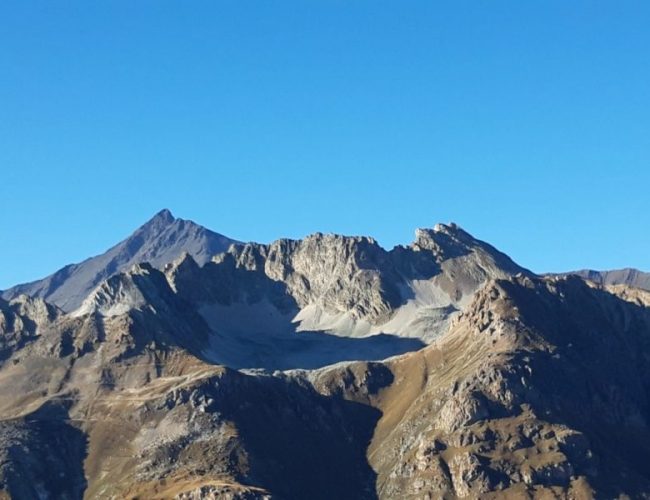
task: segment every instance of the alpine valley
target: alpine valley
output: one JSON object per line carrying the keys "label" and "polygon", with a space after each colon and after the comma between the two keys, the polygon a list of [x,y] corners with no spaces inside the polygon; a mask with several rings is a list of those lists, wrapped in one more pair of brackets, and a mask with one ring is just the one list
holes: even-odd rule
{"label": "alpine valley", "polygon": [[0,499],[132,499],[261,499],[650,498],[650,294],[647,276],[635,270],[549,275],[534,274],[454,224],[417,229],[413,243],[386,250],[371,238],[316,233],[301,240],[281,239],[269,244],[240,243],[163,210],[129,237],[101,255],[70,265],[39,281],[4,290],[0,303]]}

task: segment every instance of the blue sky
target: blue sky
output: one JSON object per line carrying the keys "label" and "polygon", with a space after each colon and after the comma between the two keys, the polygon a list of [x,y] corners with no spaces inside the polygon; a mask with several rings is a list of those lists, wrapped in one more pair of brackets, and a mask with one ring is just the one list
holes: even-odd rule
{"label": "blue sky", "polygon": [[632,266],[650,271],[650,3],[646,1],[451,2],[319,1],[181,1],[39,2],[24,0],[0,3],[0,208],[3,214],[0,244],[0,288],[46,275],[65,264],[99,253],[125,236],[163,207],[237,239],[267,242],[280,237],[300,237],[316,231],[374,235],[385,247],[412,241],[414,228],[452,220],[535,271]]}

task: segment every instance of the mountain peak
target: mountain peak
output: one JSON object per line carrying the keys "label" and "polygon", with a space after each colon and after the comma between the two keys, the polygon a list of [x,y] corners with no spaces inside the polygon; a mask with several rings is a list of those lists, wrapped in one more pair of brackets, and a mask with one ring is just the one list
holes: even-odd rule
{"label": "mountain peak", "polygon": [[128,271],[133,265],[147,262],[156,268],[162,268],[186,252],[202,265],[215,255],[226,250],[233,243],[237,242],[222,235],[208,230],[193,222],[175,218],[169,209],[163,209],[157,213],[148,221],[127,238],[100,255],[88,259],[80,263],[67,266],[50,276],[38,281],[14,287],[3,292],[3,298],[10,299],[23,293],[45,299],[67,311],[75,310],[96,286],[106,279],[118,273]]}
{"label": "mountain peak", "polygon": [[456,223],[452,222],[447,224],[443,223],[438,223],[434,225],[433,231],[435,232],[449,234],[461,232],[465,232]]}
{"label": "mountain peak", "polygon": [[414,244],[419,247],[442,252],[444,250],[453,247],[458,247],[473,246],[478,242],[471,235],[454,223],[447,224],[439,223],[432,228],[418,228],[415,233],[416,239]]}
{"label": "mountain peak", "polygon": [[163,209],[156,213],[153,219],[164,220],[171,222],[175,220],[175,218],[170,210],[166,208],[163,208]]}
{"label": "mountain peak", "polygon": [[504,271],[510,274],[515,275],[521,272],[527,275],[533,274],[519,266],[506,255],[487,243],[478,239],[454,223],[444,224],[440,223],[431,228],[417,229],[415,234],[416,238],[411,247],[417,250],[424,250],[433,252],[438,260],[441,261],[465,255],[476,255],[486,265],[491,262],[488,267],[492,267],[500,272]]}
{"label": "mountain peak", "polygon": [[165,208],[161,210],[139,227],[135,231],[130,237],[130,239],[136,238],[142,240],[143,235],[145,239],[153,238],[162,233],[176,222],[181,220],[174,217],[170,210]]}
{"label": "mountain peak", "polygon": [[177,220],[169,209],[165,208],[158,212],[141,227],[157,227],[161,228],[165,227],[170,224],[171,224]]}
{"label": "mountain peak", "polygon": [[169,209],[164,208],[158,212],[150,219],[138,228],[132,236],[135,236],[143,232],[150,233],[154,235],[160,233],[180,219],[175,218]]}

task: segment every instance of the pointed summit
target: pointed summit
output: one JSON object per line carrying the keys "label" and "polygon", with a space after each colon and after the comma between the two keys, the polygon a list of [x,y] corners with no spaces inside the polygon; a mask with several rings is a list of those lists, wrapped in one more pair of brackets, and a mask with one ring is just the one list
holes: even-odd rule
{"label": "pointed summit", "polygon": [[153,231],[155,232],[164,230],[168,226],[174,223],[177,219],[173,215],[170,210],[165,208],[156,213],[153,217],[143,224],[134,234],[136,234],[142,231]]}
{"label": "pointed summit", "polygon": [[141,226],[131,235],[130,239],[144,237],[145,239],[154,237],[163,232],[169,227],[173,225],[177,220],[168,209],[163,209],[158,212],[151,218]]}
{"label": "pointed summit", "polygon": [[175,218],[170,210],[166,208],[164,208],[155,214],[154,217],[148,222],[161,221],[159,222],[172,223],[175,219]]}
{"label": "pointed summit", "polygon": [[471,258],[480,260],[483,264],[497,272],[494,276],[501,277],[501,272],[514,275],[520,273],[530,275],[534,274],[515,263],[509,256],[501,252],[491,245],[474,237],[455,223],[444,224],[438,223],[432,228],[416,229],[416,238],[411,248],[432,252],[438,261],[465,256],[475,256]]}
{"label": "pointed summit", "polygon": [[80,263],[68,265],[50,276],[34,282],[16,286],[5,291],[2,295],[4,299],[10,299],[22,294],[43,298],[67,311],[75,310],[98,284],[116,274],[128,270],[135,264],[146,262],[158,268],[162,268],[186,252],[201,266],[215,255],[228,249],[230,245],[237,242],[220,234],[211,231],[191,221],[174,217],[169,209],[163,209],[157,213],[129,237],[100,255],[88,259]]}

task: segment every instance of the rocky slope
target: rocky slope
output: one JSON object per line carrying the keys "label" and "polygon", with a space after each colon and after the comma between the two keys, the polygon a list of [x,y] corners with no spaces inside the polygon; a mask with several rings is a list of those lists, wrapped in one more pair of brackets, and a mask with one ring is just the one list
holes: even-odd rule
{"label": "rocky slope", "polygon": [[377,407],[384,411],[369,449],[370,462],[379,473],[377,484],[380,498],[458,497],[551,498],[615,498],[624,493],[636,499],[650,496],[650,438],[648,398],[650,394],[650,311],[576,279],[515,279],[490,282],[444,337],[428,348],[389,363],[397,381],[380,394]]}
{"label": "rocky slope", "polygon": [[451,224],[417,232],[415,243],[387,251],[368,238],[316,234],[303,240],[235,246],[202,265],[184,254],[162,269],[139,263],[101,283],[69,314],[39,298],[22,297],[0,301],[0,494],[13,498],[355,498],[650,498],[650,293],[622,285],[603,286],[574,277],[536,277],[493,248]]}
{"label": "rocky slope", "polygon": [[66,311],[71,311],[78,307],[91,290],[104,280],[139,263],[147,262],[157,267],[161,267],[177,258],[186,251],[198,262],[202,264],[209,260],[212,256],[227,249],[235,241],[206,229],[191,221],[175,218],[169,210],[162,210],[129,237],[100,255],[88,259],[80,263],[67,265],[50,276],[30,283],[18,285],[2,292],[2,298],[11,299],[23,294],[43,298]]}

